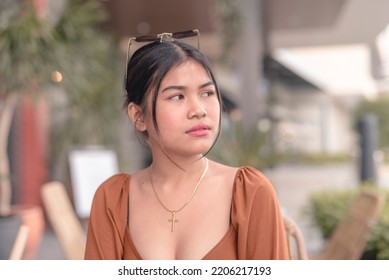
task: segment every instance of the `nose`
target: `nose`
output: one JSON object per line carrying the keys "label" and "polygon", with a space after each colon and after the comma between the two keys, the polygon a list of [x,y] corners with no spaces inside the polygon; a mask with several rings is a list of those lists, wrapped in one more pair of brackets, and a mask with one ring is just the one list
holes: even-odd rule
{"label": "nose", "polygon": [[190,98],[192,99],[188,100],[189,105],[188,106],[188,117],[189,119],[196,118],[202,118],[206,116],[207,115],[207,111],[204,105],[199,98]]}

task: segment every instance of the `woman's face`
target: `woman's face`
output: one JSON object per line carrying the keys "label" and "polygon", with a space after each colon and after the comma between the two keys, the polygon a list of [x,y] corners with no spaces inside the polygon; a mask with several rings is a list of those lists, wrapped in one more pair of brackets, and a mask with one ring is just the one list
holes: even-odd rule
{"label": "woman's face", "polygon": [[[220,106],[215,86],[210,76],[203,66],[194,60],[189,60],[168,71],[160,85],[157,98],[156,109],[156,116],[159,132],[157,133],[153,125],[151,116],[146,117],[146,124],[149,137],[149,141],[152,148],[157,147],[161,147],[171,156],[182,156],[187,157],[205,153],[210,149],[216,138],[219,130]],[[149,102],[149,112],[151,112],[151,102]]]}

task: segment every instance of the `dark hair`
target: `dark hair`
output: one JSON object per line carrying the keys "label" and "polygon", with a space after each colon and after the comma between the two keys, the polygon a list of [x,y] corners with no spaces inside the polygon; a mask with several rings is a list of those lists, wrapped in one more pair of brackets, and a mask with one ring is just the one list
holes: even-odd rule
{"label": "dark hair", "polygon": [[[173,41],[157,41],[146,45],[137,50],[130,59],[127,65],[127,76],[125,81],[126,99],[125,103],[126,107],[132,102],[141,107],[144,112],[146,108],[147,93],[153,88],[152,99],[152,118],[154,126],[157,132],[159,131],[156,116],[156,102],[159,89],[161,82],[169,70],[178,65],[192,59],[202,65],[209,74],[215,86],[220,106],[220,115],[222,105],[221,97],[209,61],[201,52],[191,45],[180,41],[175,40]],[[219,130],[215,142],[220,133],[220,128],[221,114],[219,117]]]}

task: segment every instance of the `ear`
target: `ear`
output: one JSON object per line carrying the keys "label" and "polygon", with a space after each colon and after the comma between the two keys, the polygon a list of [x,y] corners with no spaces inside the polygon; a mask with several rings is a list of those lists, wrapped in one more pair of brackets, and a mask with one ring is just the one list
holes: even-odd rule
{"label": "ear", "polygon": [[147,129],[146,122],[145,124],[144,118],[145,120],[143,111],[140,106],[136,105],[136,104],[132,102],[128,105],[127,110],[127,112],[129,117],[135,128],[137,130],[140,132],[145,132]]}

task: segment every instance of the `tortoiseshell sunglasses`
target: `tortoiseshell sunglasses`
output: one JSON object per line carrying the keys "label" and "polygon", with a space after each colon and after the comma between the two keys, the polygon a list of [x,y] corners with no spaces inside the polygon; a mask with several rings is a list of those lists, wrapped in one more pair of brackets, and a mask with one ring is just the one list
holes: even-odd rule
{"label": "tortoiseshell sunglasses", "polygon": [[200,33],[198,29],[194,29],[192,30],[184,31],[169,33],[166,32],[155,35],[150,35],[135,37],[130,37],[128,42],[127,51],[125,70],[125,76],[127,80],[127,66],[130,56],[130,49],[133,42],[143,43],[147,42],[150,43],[158,41],[163,42],[161,41],[168,40],[181,39],[198,36],[197,37],[197,49],[200,49]]}

